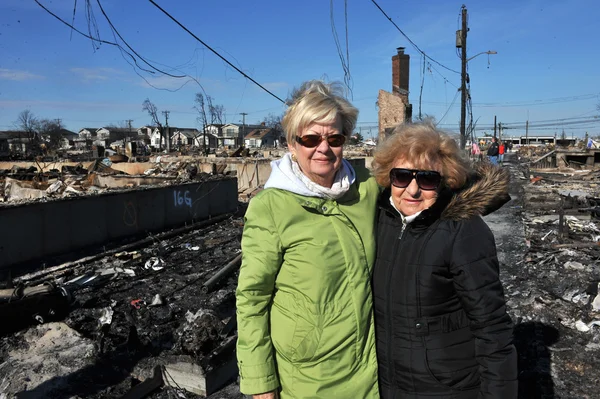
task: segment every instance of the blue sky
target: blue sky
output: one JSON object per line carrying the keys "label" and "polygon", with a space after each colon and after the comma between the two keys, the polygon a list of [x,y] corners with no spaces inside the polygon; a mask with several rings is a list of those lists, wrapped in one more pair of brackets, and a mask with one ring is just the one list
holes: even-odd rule
{"label": "blue sky", "polygon": [[[130,65],[131,61],[114,46],[103,44],[95,49],[91,41],[72,31],[40,7],[34,0],[1,0],[0,11],[0,130],[12,129],[19,113],[27,108],[40,118],[59,118],[69,130],[117,124],[132,118],[135,128],[151,122],[141,105],[147,97],[161,110],[170,110],[170,126],[197,127],[194,97],[200,90],[195,78],[216,103],[225,105],[227,122],[241,122],[241,112],[247,113],[246,123],[257,123],[270,113],[281,114],[285,107],[276,99],[251,83],[165,16],[147,0],[99,0],[116,29],[136,52],[171,74],[189,75],[185,78],[174,78],[159,74],[152,75]],[[564,130],[567,135],[600,134],[600,121],[584,125],[566,123],[591,118],[600,113],[596,108],[600,101],[598,25],[600,2],[593,0],[552,1],[544,0],[479,2],[466,3],[469,15],[468,56],[492,49],[497,55],[481,55],[468,62],[474,118],[482,128],[492,125],[495,115],[502,124],[551,121],[545,129],[532,129],[531,133],[550,134]],[[332,32],[330,0],[180,1],[155,0],[161,6],[216,51],[279,97],[285,99],[291,90],[304,80],[319,78],[343,81],[344,75]],[[359,123],[364,135],[375,134],[377,122],[376,96],[380,88],[391,92],[391,58],[401,45],[411,57],[410,100],[416,117],[420,112],[435,117],[445,129],[458,130],[460,115],[460,75],[428,61],[423,77],[421,56],[370,0],[351,0],[347,9],[348,45],[353,102],[360,110]],[[455,32],[459,27],[461,2],[446,0],[415,1],[377,0],[378,4],[421,50],[446,67],[460,72],[460,63],[455,46]],[[69,23],[73,20],[74,0],[37,0]],[[333,16],[342,50],[346,53],[344,1],[333,0]],[[101,40],[116,41],[95,0],[90,0]],[[78,0],[74,26],[87,33],[86,0]]]}

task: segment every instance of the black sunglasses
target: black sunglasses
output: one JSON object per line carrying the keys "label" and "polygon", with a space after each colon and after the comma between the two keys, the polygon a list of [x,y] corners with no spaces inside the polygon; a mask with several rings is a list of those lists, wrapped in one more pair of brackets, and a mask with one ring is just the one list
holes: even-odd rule
{"label": "black sunglasses", "polygon": [[328,136],[324,136],[317,134],[311,134],[307,135],[301,136],[296,136],[296,142],[305,147],[312,148],[317,147],[325,139],[330,147],[338,147],[342,146],[345,142],[346,138],[343,134],[333,134]]}
{"label": "black sunglasses", "polygon": [[407,188],[414,178],[416,181],[419,188],[423,190],[435,190],[439,187],[442,180],[442,177],[440,173],[436,171],[432,171],[398,168],[394,168],[390,170],[390,180],[392,185],[399,188]]}

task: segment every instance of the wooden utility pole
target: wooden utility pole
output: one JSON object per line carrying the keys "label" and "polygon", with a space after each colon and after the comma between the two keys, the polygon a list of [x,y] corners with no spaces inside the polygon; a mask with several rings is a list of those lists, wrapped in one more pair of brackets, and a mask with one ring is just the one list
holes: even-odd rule
{"label": "wooden utility pole", "polygon": [[496,137],[497,122],[497,118],[498,117],[494,116],[494,135],[492,136]]}
{"label": "wooden utility pole", "polygon": [[127,119],[129,120],[126,120],[128,127],[128,135],[129,139],[131,139],[132,133],[132,124],[133,120],[131,119]]}
{"label": "wooden utility pole", "polygon": [[240,147],[244,145],[245,131],[245,115],[246,117],[247,113],[243,112],[239,114],[242,115],[243,118],[242,123],[242,135]]}
{"label": "wooden utility pole", "polygon": [[466,104],[468,96],[466,85],[467,81],[467,57],[466,53],[467,47],[467,9],[463,4],[462,9],[462,27],[460,33],[461,63],[462,64],[461,73],[461,110],[460,133],[460,144],[461,150],[465,150],[466,140],[466,129],[465,125],[466,113]]}
{"label": "wooden utility pole", "polygon": [[498,132],[498,140],[502,141],[502,125],[500,121],[498,124],[499,125]]}
{"label": "wooden utility pole", "polygon": [[162,112],[165,116],[165,125],[166,133],[165,131],[166,139],[166,150],[168,154],[170,151],[170,138],[168,120],[170,111],[162,111]]}

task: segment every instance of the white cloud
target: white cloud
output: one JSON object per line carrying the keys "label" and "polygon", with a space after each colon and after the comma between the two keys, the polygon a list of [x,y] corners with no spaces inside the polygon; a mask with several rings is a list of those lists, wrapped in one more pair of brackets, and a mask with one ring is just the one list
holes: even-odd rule
{"label": "white cloud", "polygon": [[139,111],[141,107],[140,103],[125,103],[103,102],[64,101],[36,100],[0,100],[0,108],[13,108],[17,109],[24,108],[30,108],[53,109],[73,111],[74,110],[81,111],[116,110]]}
{"label": "white cloud", "polygon": [[285,82],[268,82],[262,84],[263,86],[271,91],[286,89],[290,87],[289,83]]}
{"label": "white cloud", "polygon": [[39,75],[35,74],[25,71],[6,69],[0,69],[0,80],[24,81],[29,80],[35,80],[44,79],[44,76]]}
{"label": "white cloud", "polygon": [[121,79],[123,74],[122,72],[116,69],[110,68],[101,68],[71,68],[70,71],[79,76],[82,80],[86,82],[97,81],[105,81],[111,79]]}

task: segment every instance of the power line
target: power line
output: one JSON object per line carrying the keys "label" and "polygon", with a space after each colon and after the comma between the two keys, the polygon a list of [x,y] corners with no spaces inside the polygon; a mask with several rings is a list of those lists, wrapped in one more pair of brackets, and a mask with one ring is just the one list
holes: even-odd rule
{"label": "power line", "polygon": [[[599,98],[600,94],[584,94],[586,95],[581,95],[564,97],[540,100],[526,100],[513,102],[495,103],[473,103],[473,107],[517,107],[524,106],[547,105],[555,104],[559,103],[581,101]],[[446,105],[446,103],[441,101],[423,101],[424,104],[437,105]],[[595,112],[594,110],[589,112]]]}
{"label": "power line", "polygon": [[269,94],[283,103],[286,102],[280,98],[242,71],[228,60],[222,56],[216,51],[193,33],[181,23],[160,6],[153,0],[149,0],[150,4],[151,3],[168,17],[199,42],[208,49],[224,61],[242,75],[249,80]]}
{"label": "power line", "polygon": [[413,47],[425,57],[431,61],[448,70],[455,73],[459,74],[461,73],[457,71],[445,66],[429,56],[416,45],[398,26],[377,3],[375,0],[371,0],[373,3],[382,13],[396,28],[409,42]]}
{"label": "power line", "polygon": [[[141,60],[147,65],[156,71],[168,76],[176,78],[183,78],[187,75],[174,75],[159,69],[150,63],[142,56],[135,51],[125,40],[115,27],[110,19],[104,10],[99,0],[96,1],[103,15],[107,21],[112,30],[114,34],[116,34],[123,43]],[[150,71],[144,70],[147,72],[152,72]]]}
{"label": "power line", "polygon": [[535,100],[515,102],[495,103],[477,103],[476,106],[479,107],[504,107],[527,106],[544,105],[561,103],[568,102],[580,101],[598,98],[600,94],[595,93],[593,94],[587,94],[583,95],[573,96],[554,98],[543,100]]}
{"label": "power line", "polygon": [[352,88],[351,86],[352,80],[350,72],[349,57],[348,31],[347,10],[347,0],[345,0],[344,6],[345,20],[345,33],[346,56],[344,56],[339,39],[335,26],[334,15],[334,9],[333,0],[330,0],[330,22],[333,36],[336,47],[337,52],[340,59],[341,65],[344,72],[344,83],[346,86],[348,93],[351,98],[353,97]]}
{"label": "power line", "polygon": [[457,99],[460,92],[460,91],[457,90],[455,95],[450,105],[444,114],[436,125],[438,125],[442,122],[449,112],[450,110],[454,105]]}

